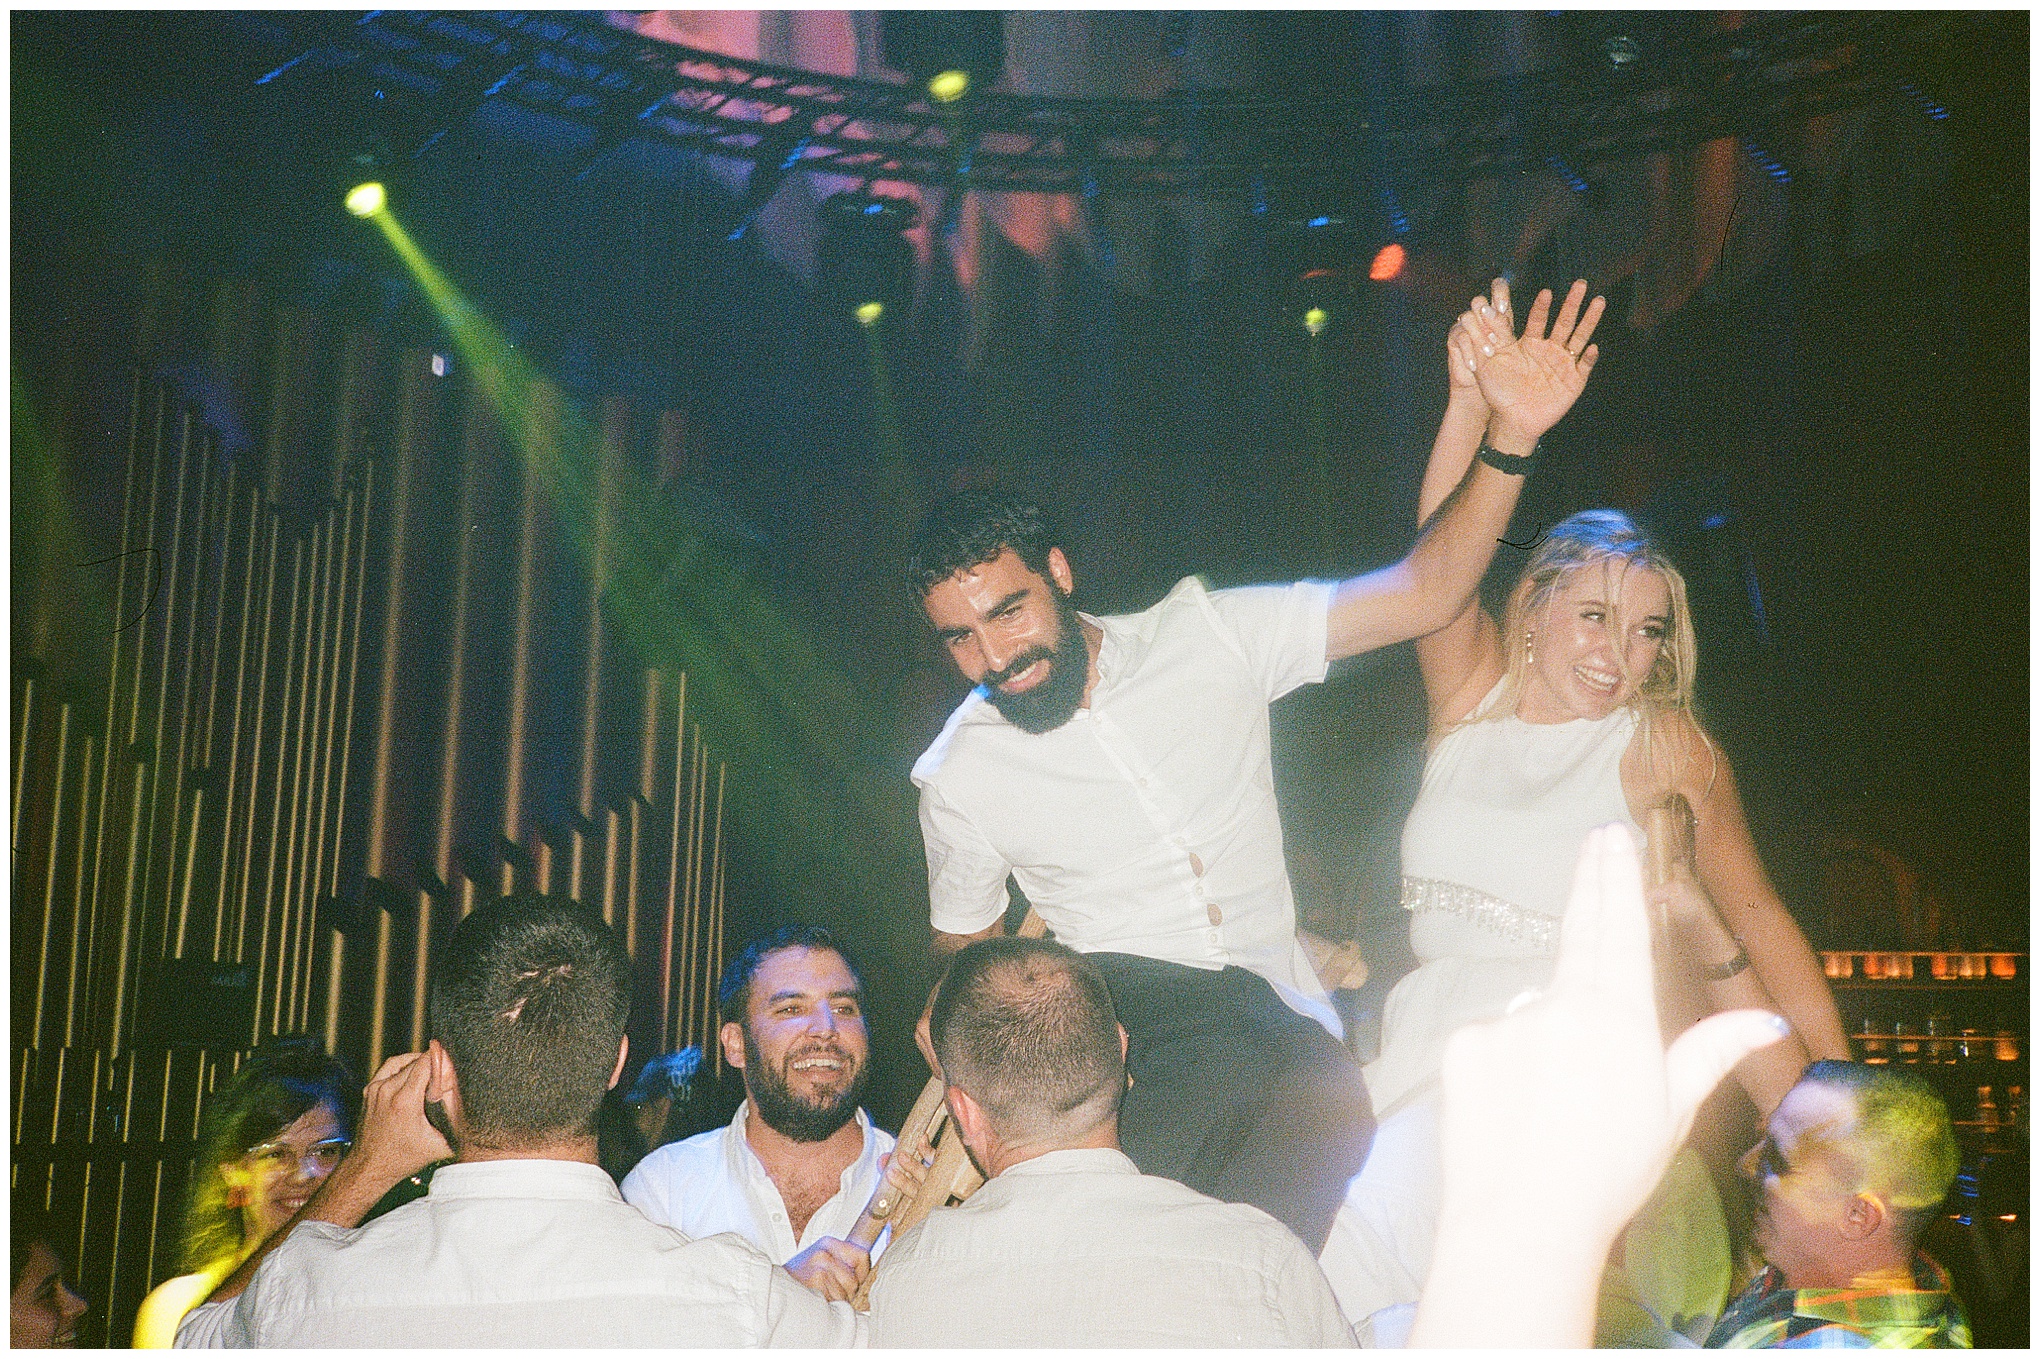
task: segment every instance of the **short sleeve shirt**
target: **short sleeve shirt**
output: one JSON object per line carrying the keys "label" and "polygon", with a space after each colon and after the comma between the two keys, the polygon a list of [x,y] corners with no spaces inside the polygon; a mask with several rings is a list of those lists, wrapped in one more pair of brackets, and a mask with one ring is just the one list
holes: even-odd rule
{"label": "short sleeve shirt", "polygon": [[1284,860],[1270,753],[1268,704],[1292,689],[1324,678],[1331,583],[1313,582],[1212,591],[1188,577],[1158,604],[1140,614],[1090,618],[1103,634],[1092,701],[1059,729],[1032,735],[1006,721],[981,687],[966,698],[914,769],[929,873],[932,927],[964,935],[988,928],[1004,912],[1009,871],[1059,940],[1081,952],[1123,952],[1205,969],[1239,966],[1265,977],[1289,1005],[1339,1035],[1340,1024],[1295,937],[1295,908]]}

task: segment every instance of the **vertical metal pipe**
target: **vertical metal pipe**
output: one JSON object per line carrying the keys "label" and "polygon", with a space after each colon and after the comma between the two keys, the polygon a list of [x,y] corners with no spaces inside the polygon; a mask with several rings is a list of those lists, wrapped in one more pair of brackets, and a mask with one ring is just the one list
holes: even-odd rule
{"label": "vertical metal pipe", "polygon": [[230,760],[224,772],[220,767],[218,751],[218,721],[221,704],[221,677],[228,646],[229,601],[233,591],[235,537],[234,528],[238,499],[237,464],[227,460],[219,480],[219,528],[213,539],[217,544],[218,566],[212,587],[214,611],[206,687],[205,714],[198,761],[211,772],[222,793],[218,816],[220,857],[212,903],[212,926],[209,959],[218,962],[225,923],[225,894],[231,850],[233,772]]}
{"label": "vertical metal pipe", "polygon": [[177,913],[177,921],[171,957],[182,959],[184,955],[192,885],[195,878],[205,789],[196,786],[192,791],[186,850]]}
{"label": "vertical metal pipe", "polygon": [[279,891],[277,881],[279,849],[283,843],[286,766],[289,754],[289,730],[295,673],[291,660],[296,651],[304,567],[304,542],[294,536],[291,548],[291,582],[281,670],[282,691],[278,707],[278,734],[276,766],[260,899],[261,921],[256,948],[255,1029],[250,1043],[261,1042],[264,998],[271,997],[271,1033],[275,1032],[274,986],[269,963],[273,932],[280,932],[277,908]]}
{"label": "vertical metal pipe", "polygon": [[686,673],[681,671],[677,704],[679,718],[676,728],[674,774],[672,789],[673,807],[672,829],[669,844],[666,899],[660,949],[659,993],[660,1003],[660,1030],[662,1047],[669,1047],[674,1021],[672,989],[672,969],[677,911],[682,884],[681,845],[686,802],[685,758],[686,754]]}
{"label": "vertical metal pipe", "polygon": [[[193,426],[190,410],[179,406],[170,507],[170,547],[160,572],[162,623],[151,660],[155,682],[148,767],[148,792],[142,804],[146,828],[142,831],[137,897],[144,911],[137,925],[137,954],[147,955],[149,934],[156,934],[155,955],[162,956],[168,943],[169,913],[147,910],[148,904],[168,898],[166,889],[157,885],[158,857],[165,860],[161,871],[166,883],[174,861],[177,835],[175,795],[171,799],[167,836],[158,832],[163,813],[165,781],[181,782],[181,769],[165,769],[179,762],[167,750],[166,731],[171,704],[171,683],[182,594],[182,578],[186,494],[191,470],[188,452]],[[159,401],[167,407],[170,397],[167,388],[159,390]],[[143,979],[138,965],[134,981],[139,988]]]}
{"label": "vertical metal pipe", "polygon": [[[605,919],[613,922],[624,904],[619,891],[619,838],[622,831],[622,821],[615,806],[603,807],[601,902]],[[624,937],[627,954],[634,960],[636,956],[636,923],[634,913],[624,912]]]}
{"label": "vertical metal pipe", "polygon": [[[640,926],[640,876],[644,844],[643,817],[646,804],[642,798],[632,797],[627,804],[628,821],[625,860],[625,906],[628,936],[633,940],[639,939],[642,933]],[[639,958],[634,944],[630,952],[634,962]]]}
{"label": "vertical metal pipe", "polygon": [[329,700],[329,662],[338,655],[331,636],[336,610],[332,593],[338,534],[330,510],[315,537],[318,566],[312,576],[317,599],[312,636],[308,635],[306,648],[307,682],[299,750],[305,766],[301,783],[304,801],[295,850],[298,856],[292,883],[298,923],[291,956],[289,1000],[286,1007],[287,1025],[294,1032],[308,1022],[308,1004],[318,935],[316,917],[321,865],[313,858],[322,808],[318,770],[324,755],[325,708]]}
{"label": "vertical metal pipe", "polygon": [[92,804],[92,780],[95,750],[95,737],[87,733],[80,768],[80,785],[70,921],[70,935],[67,965],[63,1046],[68,1047],[76,1041],[76,1025],[80,1002],[79,986],[82,957],[81,927],[85,924],[88,884],[87,861]]}
{"label": "vertical metal pipe", "polygon": [[328,959],[324,1016],[324,1033],[325,1051],[329,1054],[337,1054],[339,1046],[342,984],[345,955],[345,939],[338,930],[330,928],[326,932],[328,936]]}
{"label": "vertical metal pipe", "polygon": [[692,734],[693,751],[692,778],[696,794],[688,847],[689,889],[688,931],[686,956],[689,964],[689,983],[692,994],[689,1015],[690,1033],[697,1022],[704,998],[696,970],[701,953],[705,901],[703,889],[705,858],[703,847],[708,817],[707,763],[705,746],[697,723]]}
{"label": "vertical metal pipe", "polygon": [[[49,802],[50,816],[39,953],[30,1037],[31,1045],[42,1045],[47,988],[50,978],[50,949],[62,852],[62,837],[70,748],[71,704],[60,704],[54,776]],[[18,843],[14,853],[21,854]]]}
{"label": "vertical metal pipe", "polygon": [[704,1051],[714,1031],[713,988],[721,970],[726,939],[724,912],[724,862],[722,852],[722,827],[727,765],[718,761],[713,838],[711,853],[711,926],[707,967],[704,974],[711,1002],[705,1013],[703,1035]]}
{"label": "vertical metal pipe", "polygon": [[144,849],[140,840],[143,825],[142,804],[147,784],[147,770],[137,763],[133,767],[125,866],[121,888],[121,910],[117,952],[115,957],[110,1032],[107,1048],[109,1054],[117,1056],[124,1047],[124,1024],[128,1017],[127,994],[130,976],[129,959],[135,941],[136,913],[137,859]]}
{"label": "vertical metal pipe", "polygon": [[[367,831],[366,869],[369,876],[386,880],[393,860],[391,814],[399,684],[405,653],[402,643],[409,572],[411,512],[418,451],[428,442],[422,365],[415,353],[406,353],[395,436],[396,462],[392,475],[390,521],[382,555],[385,563],[382,585],[381,638]],[[379,992],[373,1008],[379,1014],[387,996]],[[467,520],[456,520],[456,532],[465,537]],[[386,970],[378,974],[386,985]]]}
{"label": "vertical metal pipe", "polygon": [[[237,837],[235,815],[238,794],[243,791],[241,776],[244,704],[246,700],[250,630],[256,614],[254,595],[260,551],[262,518],[255,488],[249,485],[245,492],[248,508],[245,562],[240,581],[234,686],[225,762],[225,786],[221,811],[220,863],[215,906],[216,915],[212,957],[217,962],[224,951],[236,843],[241,844],[244,864],[248,849],[247,842]],[[230,470],[230,480],[237,479],[238,469]],[[237,937],[236,958],[241,949]],[[229,549],[236,540],[229,536]],[[231,568],[224,575],[232,578]]]}
{"label": "vertical metal pipe", "polygon": [[335,811],[331,822],[334,844],[330,890],[337,893],[346,822],[348,779],[351,767],[352,732],[355,724],[363,609],[372,512],[374,508],[374,463],[363,463],[358,497],[359,525],[355,538],[353,600],[347,619],[347,655],[343,697],[340,702],[339,725],[340,756]]}
{"label": "vertical metal pipe", "polygon": [[[514,460],[519,473],[519,522],[514,594],[510,692],[508,696],[502,834],[506,840],[521,843],[520,831],[524,814],[525,770],[531,675],[531,646],[534,618],[535,567],[537,546],[538,476],[527,455]],[[506,893],[514,890],[514,866],[506,860],[502,866],[500,890]]]}
{"label": "vertical metal pipe", "polygon": [[[159,751],[163,745],[171,692],[171,651],[182,650],[176,686],[177,733],[175,754],[170,767],[169,831],[164,840],[164,888],[144,899],[166,902],[175,894],[181,904],[174,933],[175,956],[181,956],[184,932],[188,921],[189,861],[181,888],[177,873],[194,698],[200,599],[204,581],[207,494],[211,483],[211,443],[191,407],[184,407],[181,418],[177,509],[173,522],[169,596],[166,600],[165,650],[157,719]],[[168,910],[164,912],[162,952],[169,953],[173,940]],[[196,475],[187,482],[194,439],[198,446]],[[161,801],[161,759],[155,801]],[[187,484],[193,506],[186,516]],[[192,541],[187,544],[187,518]],[[172,645],[181,636],[181,648]]]}
{"label": "vertical metal pipe", "polygon": [[[264,511],[259,516],[266,521],[264,551],[262,619],[256,660],[254,717],[249,735],[249,764],[244,803],[246,811],[241,854],[241,873],[236,905],[235,962],[246,962],[248,926],[254,887],[254,867],[258,846],[258,814],[263,801],[264,748],[268,723],[271,660],[274,654],[275,609],[282,527],[274,513]],[[266,949],[266,934],[259,945]]]}
{"label": "vertical metal pipe", "polygon": [[411,1018],[407,1051],[418,1052],[424,1048],[433,914],[434,904],[430,895],[421,890],[417,893],[418,911],[413,965]]}
{"label": "vertical metal pipe", "polygon": [[392,921],[388,911],[379,908],[376,912],[376,929],[374,963],[371,996],[368,1053],[365,1069],[371,1073],[379,1068],[385,1055],[389,976],[391,963]]}
{"label": "vertical metal pipe", "polygon": [[[609,582],[612,526],[614,520],[621,441],[628,437],[627,408],[621,401],[611,401],[598,466],[596,522],[588,578],[581,741],[577,806],[584,823],[596,815],[598,749],[600,743],[606,631],[602,614],[602,601]],[[571,868],[572,894],[578,899],[583,878],[585,846],[583,837],[575,838]]]}
{"label": "vertical metal pipe", "polygon": [[24,677],[21,703],[16,716],[14,732],[16,743],[15,755],[16,771],[13,791],[14,799],[11,823],[10,844],[16,856],[21,853],[20,821],[24,800],[25,778],[33,728],[36,682],[34,674]]}
{"label": "vertical metal pipe", "polygon": [[277,967],[272,989],[273,1029],[278,1034],[293,1031],[297,1002],[299,950],[306,933],[302,895],[304,829],[309,819],[305,791],[311,718],[317,675],[316,655],[320,616],[320,579],[326,552],[324,521],[313,524],[303,585],[303,627],[289,656],[297,698],[289,719],[288,739],[291,747],[289,805],[280,896],[282,927],[278,940]]}

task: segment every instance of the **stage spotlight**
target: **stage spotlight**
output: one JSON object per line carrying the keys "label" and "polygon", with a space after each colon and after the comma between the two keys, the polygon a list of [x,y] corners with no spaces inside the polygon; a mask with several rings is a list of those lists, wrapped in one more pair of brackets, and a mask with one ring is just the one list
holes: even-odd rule
{"label": "stage spotlight", "polygon": [[1368,278],[1375,282],[1387,282],[1396,279],[1401,273],[1406,262],[1406,251],[1400,243],[1392,242],[1382,247],[1375,255],[1368,271]]}
{"label": "stage spotlight", "polygon": [[1005,57],[1004,14],[993,10],[898,10],[880,15],[880,51],[883,64],[901,72],[928,91],[929,97],[939,103],[955,103],[974,89],[989,86],[1002,76]]}
{"label": "stage spotlight", "polygon": [[870,301],[858,305],[855,309],[854,314],[859,323],[866,327],[874,326],[883,315],[884,307],[882,303],[875,301]]}
{"label": "stage spotlight", "polygon": [[382,210],[386,204],[386,190],[380,182],[371,181],[357,185],[348,192],[344,200],[347,211],[358,217],[369,217]]}
{"label": "stage spotlight", "polygon": [[1330,319],[1329,314],[1323,307],[1312,307],[1304,313],[1304,328],[1313,336],[1321,335],[1327,327]]}

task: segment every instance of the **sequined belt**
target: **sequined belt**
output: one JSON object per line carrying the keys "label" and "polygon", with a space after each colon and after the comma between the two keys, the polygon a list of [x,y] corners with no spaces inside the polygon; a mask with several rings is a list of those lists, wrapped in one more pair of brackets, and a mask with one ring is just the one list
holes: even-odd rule
{"label": "sequined belt", "polygon": [[1439,911],[1451,914],[1513,942],[1528,944],[1544,952],[1554,949],[1559,918],[1525,908],[1458,883],[1445,880],[1404,876],[1401,881],[1401,905],[1410,912]]}

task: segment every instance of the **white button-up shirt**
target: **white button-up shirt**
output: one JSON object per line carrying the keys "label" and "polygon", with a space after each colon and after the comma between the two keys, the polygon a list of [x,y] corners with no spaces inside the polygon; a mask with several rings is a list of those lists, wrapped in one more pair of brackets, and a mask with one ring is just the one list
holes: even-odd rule
{"label": "white button-up shirt", "polygon": [[1352,1347],[1353,1337],[1318,1266],[1291,1231],[1257,1208],[1218,1202],[1170,1180],[1143,1175],[1116,1149],[1055,1151],[1009,1168],[955,1208],[939,1208],[901,1237],[873,1276],[869,1342],[875,1347]]}
{"label": "white button-up shirt", "polygon": [[863,1343],[863,1321],[846,1304],[826,1302],[737,1236],[689,1240],[629,1207],[600,1167],[578,1162],[519,1159],[448,1165],[435,1172],[428,1195],[355,1229],[305,1221],[265,1260],[241,1297],[196,1308],[179,1330],[178,1347],[330,1348],[335,1347],[843,1347]]}
{"label": "white button-up shirt", "polygon": [[[744,1237],[781,1264],[824,1237],[846,1238],[883,1177],[878,1159],[894,1147],[894,1137],[875,1127],[862,1109],[855,1115],[864,1135],[861,1154],[841,1175],[839,1191],[816,1211],[797,1240],[794,1236],[783,1198],[746,1136],[751,1109],[748,1099],[741,1103],[729,1125],[654,1149],[623,1180],[622,1196],[653,1220],[693,1238],[728,1232]],[[874,1261],[883,1251],[885,1238],[871,1251]]]}
{"label": "white button-up shirt", "polygon": [[1009,723],[980,687],[967,697],[914,768],[930,880],[931,922],[936,931],[965,935],[990,927],[1005,910],[1008,872],[1060,941],[1081,952],[1118,951],[1211,970],[1234,964],[1265,977],[1290,1006],[1340,1037],[1343,1029],[1299,942],[1273,784],[1267,706],[1282,693],[1325,677],[1330,583],[1314,582],[1213,591],[1186,577],[1160,603],[1138,615],[1089,618],[1103,633],[1092,700],[1061,728],[1035,736]]}

